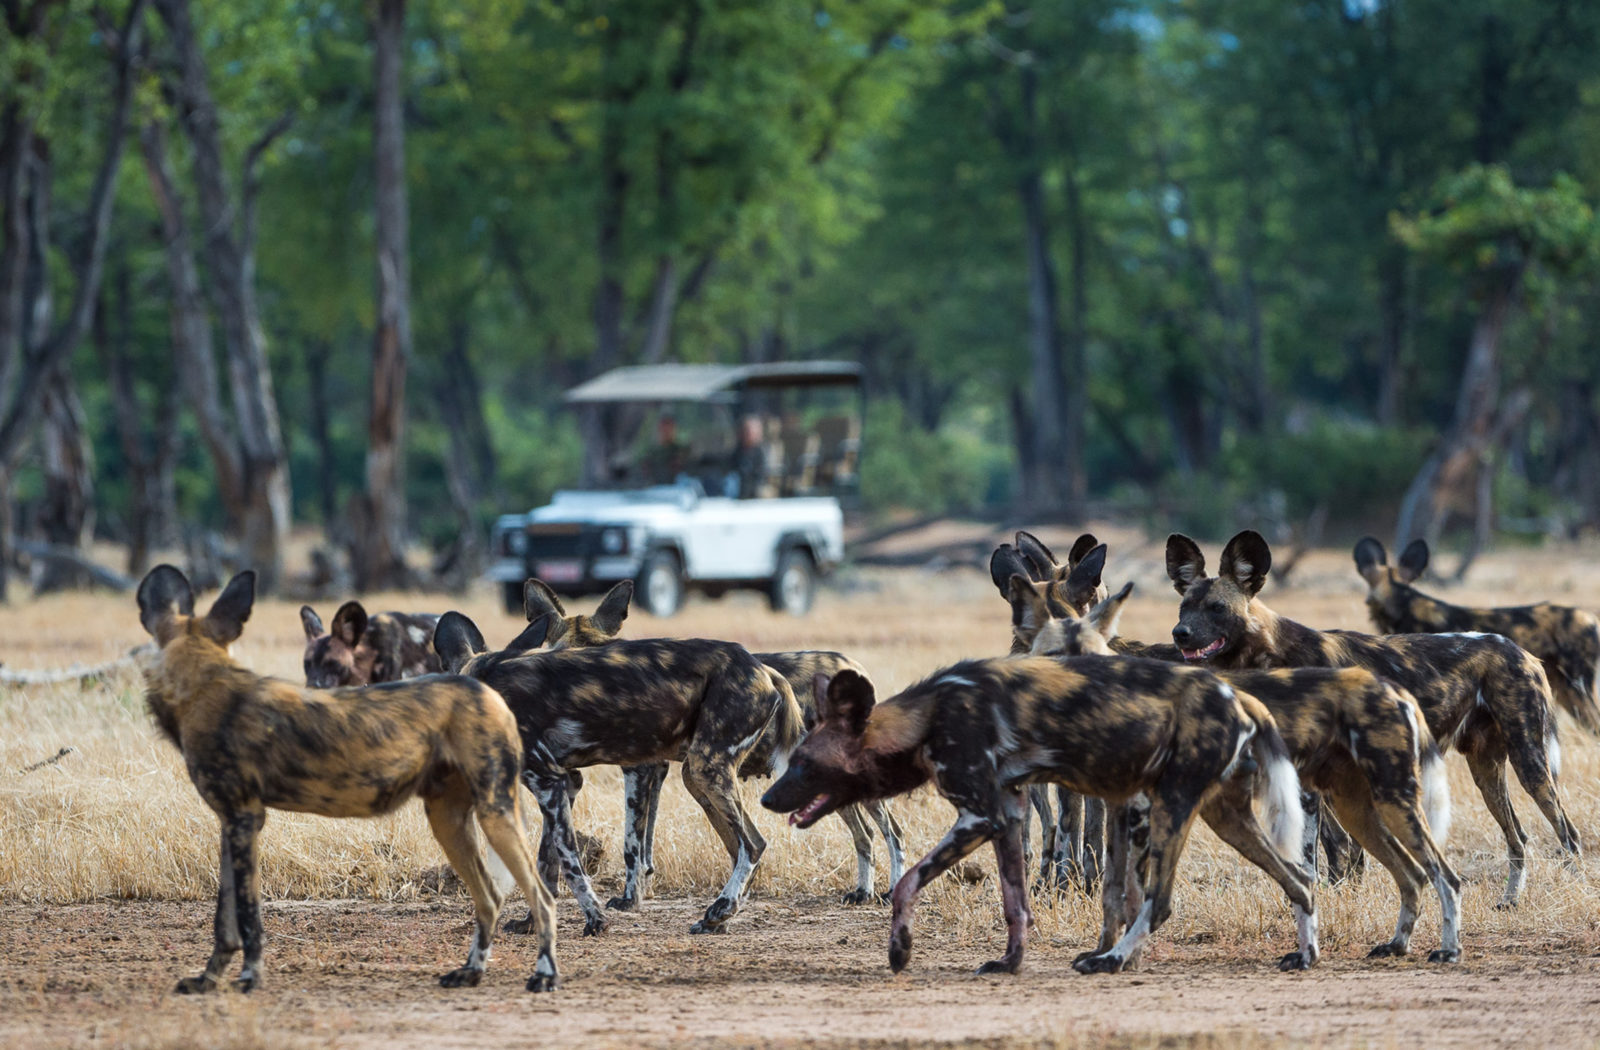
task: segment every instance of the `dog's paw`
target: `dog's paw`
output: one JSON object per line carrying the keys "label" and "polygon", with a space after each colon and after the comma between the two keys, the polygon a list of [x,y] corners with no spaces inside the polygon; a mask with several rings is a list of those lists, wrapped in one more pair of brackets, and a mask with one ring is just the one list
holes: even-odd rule
{"label": "dog's paw", "polygon": [[241,976],[232,982],[232,986],[234,990],[245,995],[249,993],[259,986],[259,978],[255,977],[245,977]]}
{"label": "dog's paw", "polygon": [[1094,954],[1089,952],[1076,958],[1073,964],[1074,970],[1082,974],[1112,974],[1120,972],[1125,961],[1110,953]]}
{"label": "dog's paw", "polygon": [[639,907],[638,898],[622,895],[611,897],[606,903],[605,908],[622,911],[636,911]]}
{"label": "dog's paw", "polygon": [[217,985],[214,979],[207,975],[203,974],[198,976],[180,979],[175,988],[175,994],[207,994],[216,990]]}
{"label": "dog's paw", "polygon": [[866,904],[881,898],[872,892],[858,888],[843,895],[840,902],[845,905],[854,906]]}
{"label": "dog's paw", "polygon": [[526,935],[534,932],[535,925],[532,913],[520,919],[509,920],[503,924],[502,929],[505,933]]}
{"label": "dog's paw", "polygon": [[1283,972],[1309,970],[1315,961],[1305,954],[1299,951],[1295,951],[1287,954],[1280,959],[1278,965],[1279,970]]}
{"label": "dog's paw", "polygon": [[899,973],[903,971],[909,963],[912,953],[912,935],[909,929],[901,927],[894,930],[891,935],[889,950],[889,961],[892,972]]}
{"label": "dog's paw", "polygon": [[581,936],[588,937],[597,936],[607,930],[610,924],[603,916],[596,915],[587,918]]}
{"label": "dog's paw", "polygon": [[1514,898],[1503,898],[1494,905],[1494,910],[1499,911],[1508,911],[1517,909],[1518,905],[1518,900]]}
{"label": "dog's paw", "polygon": [[1461,953],[1459,949],[1441,949],[1430,951],[1428,958],[1428,963],[1455,963],[1460,961]]}
{"label": "dog's paw", "polygon": [[1003,974],[1014,974],[1020,971],[1020,961],[1011,961],[1004,958],[985,962],[974,972],[978,975]]}
{"label": "dog's paw", "polygon": [[480,982],[483,972],[482,968],[461,967],[440,976],[439,980],[441,985],[446,988],[469,987],[477,986]]}
{"label": "dog's paw", "polygon": [[553,991],[558,987],[557,975],[536,973],[529,977],[525,987],[528,992],[537,993]]}
{"label": "dog's paw", "polygon": [[1370,959],[1403,957],[1408,954],[1408,949],[1391,942],[1383,942],[1373,947],[1366,956]]}
{"label": "dog's paw", "polygon": [[725,934],[729,931],[723,922],[712,923],[706,919],[702,919],[691,926],[688,932],[693,935],[710,934]]}

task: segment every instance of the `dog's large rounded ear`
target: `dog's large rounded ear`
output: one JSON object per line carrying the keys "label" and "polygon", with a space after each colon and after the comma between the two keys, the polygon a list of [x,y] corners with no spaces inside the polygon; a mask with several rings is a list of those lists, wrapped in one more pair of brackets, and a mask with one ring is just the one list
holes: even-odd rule
{"label": "dog's large rounded ear", "polygon": [[1358,573],[1371,587],[1376,587],[1381,581],[1387,563],[1386,552],[1381,542],[1374,537],[1366,536],[1357,542],[1353,550],[1353,556]]}
{"label": "dog's large rounded ear", "polygon": [[854,735],[861,735],[875,704],[875,692],[870,681],[854,670],[845,669],[840,671],[828,681],[826,693],[820,700],[818,708],[819,720],[843,725]]}
{"label": "dog's large rounded ear", "polygon": [[1131,580],[1117,593],[1108,597],[1096,605],[1085,617],[1085,622],[1109,642],[1117,636],[1120,616],[1124,606],[1135,586]]}
{"label": "dog's large rounded ear", "polygon": [[524,608],[526,620],[531,623],[547,613],[564,617],[565,611],[559,598],[549,586],[537,578],[529,578],[524,584]]}
{"label": "dog's large rounded ear", "polygon": [[1033,639],[1051,619],[1047,601],[1039,592],[1032,581],[1020,574],[1014,574],[1008,582],[1008,599],[1012,605],[1014,635],[1022,644],[1031,646]]}
{"label": "dog's large rounded ear", "polygon": [[441,616],[435,628],[433,646],[442,664],[449,673],[458,673],[475,655],[487,651],[487,646],[480,631],[470,619],[458,612],[450,611]]}
{"label": "dog's large rounded ear", "polygon": [[1263,586],[1271,566],[1271,555],[1269,546],[1263,537],[1253,530],[1244,530],[1234,536],[1224,548],[1219,565],[1219,575],[1233,579],[1246,594],[1253,597]]}
{"label": "dog's large rounded ear", "polygon": [[151,636],[163,641],[157,630],[177,615],[192,616],[194,606],[193,589],[182,572],[169,564],[160,564],[149,571],[139,585],[137,596],[141,624]]}
{"label": "dog's large rounded ear", "polygon": [[1066,602],[1074,612],[1080,615],[1094,603],[1099,594],[1108,547],[1100,543],[1082,555],[1061,583]]}
{"label": "dog's large rounded ear", "polygon": [[1059,564],[1050,549],[1031,533],[1019,530],[1016,534],[1016,548],[1029,565],[1030,570],[1028,574],[1032,580],[1041,582],[1055,578]]}
{"label": "dog's large rounded ear", "polygon": [[1097,547],[1102,546],[1093,534],[1083,533],[1075,540],[1069,552],[1067,559],[1068,568],[1076,567],[1083,559],[1087,555]]}
{"label": "dog's large rounded ear", "polygon": [[550,637],[553,626],[560,625],[561,635],[565,633],[566,621],[553,613],[546,613],[534,620],[515,638],[503,650],[509,653],[521,653],[540,648],[548,643],[552,644],[558,639]]}
{"label": "dog's large rounded ear", "polygon": [[300,618],[308,643],[316,641],[326,632],[320,616],[308,605],[303,605],[299,612]]}
{"label": "dog's large rounded ear", "polygon": [[1189,587],[1206,578],[1205,559],[1198,545],[1186,535],[1175,533],[1169,536],[1166,548],[1166,567],[1168,575],[1180,595],[1184,594]]}
{"label": "dog's large rounded ear", "polygon": [[366,630],[368,621],[368,615],[359,601],[352,600],[343,604],[337,611],[331,625],[330,632],[334,638],[351,648],[356,647]]}
{"label": "dog's large rounded ear", "polygon": [[1009,544],[1001,544],[992,554],[990,564],[991,578],[1003,598],[1009,599],[1009,581],[1013,574],[1031,578],[1031,567],[1016,548]]}
{"label": "dog's large rounded ear", "polygon": [[627,616],[634,591],[634,583],[630,580],[624,580],[611,588],[603,598],[595,613],[589,618],[592,624],[610,636],[618,634]]}
{"label": "dog's large rounded ear", "polygon": [[219,644],[228,645],[239,637],[252,611],[255,598],[256,574],[253,570],[245,570],[232,578],[212,605],[205,618],[206,631]]}
{"label": "dog's large rounded ear", "polygon": [[1409,583],[1421,577],[1426,570],[1429,562],[1429,549],[1426,540],[1418,538],[1408,545],[1401,555],[1396,575],[1401,582]]}

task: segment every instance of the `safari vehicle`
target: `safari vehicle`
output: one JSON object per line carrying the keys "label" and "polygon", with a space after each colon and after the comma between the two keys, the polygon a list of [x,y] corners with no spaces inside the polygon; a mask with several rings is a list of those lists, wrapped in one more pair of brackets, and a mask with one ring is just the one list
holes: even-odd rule
{"label": "safari vehicle", "polygon": [[[860,366],[852,362],[810,361],[737,366],[704,364],[662,365],[616,368],[567,391],[568,405],[607,405],[640,421],[651,412],[657,416],[656,442],[642,451],[625,453],[609,465],[609,479],[594,488],[557,491],[548,505],[498,518],[493,532],[491,577],[501,584],[507,611],[521,611],[524,579],[534,575],[565,596],[598,593],[625,579],[635,579],[637,601],[656,616],[675,614],[691,588],[716,596],[736,587],[765,591],[774,609],[798,615],[811,609],[818,577],[831,571],[843,558],[843,508],[857,499],[862,404]],[[695,418],[687,445],[677,440],[678,415]]]}

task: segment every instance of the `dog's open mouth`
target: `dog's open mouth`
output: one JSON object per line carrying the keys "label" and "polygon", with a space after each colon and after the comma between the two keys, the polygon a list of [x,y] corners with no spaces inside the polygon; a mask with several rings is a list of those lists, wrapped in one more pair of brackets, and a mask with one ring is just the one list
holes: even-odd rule
{"label": "dog's open mouth", "polygon": [[1194,661],[1203,660],[1219,651],[1225,643],[1224,639],[1220,637],[1203,648],[1195,649],[1180,649],[1183,658],[1188,661]]}
{"label": "dog's open mouth", "polygon": [[801,827],[807,827],[821,816],[830,799],[829,795],[825,793],[817,796],[804,806],[790,815],[789,820],[790,825]]}

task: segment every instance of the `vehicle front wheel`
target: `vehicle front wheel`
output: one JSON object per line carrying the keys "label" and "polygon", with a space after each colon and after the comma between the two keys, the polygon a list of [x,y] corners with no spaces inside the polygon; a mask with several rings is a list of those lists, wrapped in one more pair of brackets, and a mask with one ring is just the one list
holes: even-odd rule
{"label": "vehicle front wheel", "polygon": [[659,617],[667,617],[674,614],[681,608],[685,589],[682,569],[677,555],[669,550],[658,550],[647,556],[639,575],[637,593],[641,603],[648,612]]}
{"label": "vehicle front wheel", "polygon": [[798,616],[807,613],[813,604],[816,586],[816,570],[810,554],[802,548],[791,548],[780,555],[776,571],[769,592],[769,599],[773,610]]}

